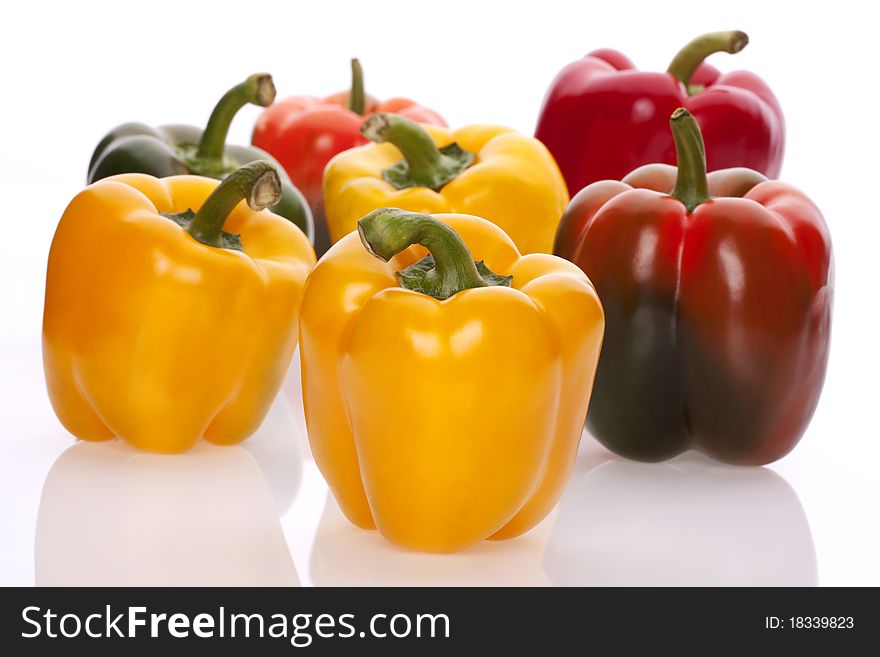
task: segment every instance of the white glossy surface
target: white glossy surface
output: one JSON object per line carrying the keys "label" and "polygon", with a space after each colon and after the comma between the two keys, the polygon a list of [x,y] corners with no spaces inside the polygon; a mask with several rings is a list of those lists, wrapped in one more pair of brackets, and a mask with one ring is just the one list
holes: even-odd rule
{"label": "white glossy surface", "polygon": [[254,457],[238,446],[224,448],[203,444],[181,456],[142,454],[117,441],[101,444],[78,443],[66,450],[53,465],[44,484],[37,521],[35,548],[35,579],[38,586],[130,585],[135,586],[166,585],[295,586],[299,583],[266,479]]}
{"label": "white glossy surface", "polygon": [[559,509],[543,558],[544,569],[553,584],[585,586],[699,585],[814,586],[817,582],[816,558],[810,527],[796,493],[780,475],[766,468],[738,468],[718,465],[697,454],[686,454],[667,463],[649,465],[616,459],[606,462],[574,481]]}
{"label": "white glossy surface", "polygon": [[[489,586],[614,585],[816,585],[820,577],[811,525],[795,489],[774,469],[725,467],[692,452],[664,464],[646,465],[616,458],[587,437],[564,499],[545,521],[523,537],[507,542],[487,542],[458,555],[427,555],[392,547],[376,533],[359,530],[345,521],[309,455],[298,391],[298,368],[294,365],[260,432],[240,446],[222,448],[203,444],[183,456],[142,454],[120,443],[73,443],[48,412],[41,414],[43,431],[23,432],[11,447],[18,460],[4,462],[4,504],[16,512],[6,516],[7,526],[19,530],[4,541],[3,584],[105,585],[438,585]],[[37,352],[27,349],[3,356],[29,376],[19,379],[23,389],[40,397],[42,385]]]}
{"label": "white glossy surface", "polygon": [[[880,585],[878,386],[877,254],[880,226],[874,193],[880,143],[872,6],[858,1],[798,4],[796,21],[787,2],[679,3],[674,24],[663,3],[645,2],[625,13],[614,3],[477,3],[452,0],[441,9],[417,3],[383,2],[382,12],[364,12],[362,3],[263,3],[273,20],[260,27],[260,48],[242,48],[240,4],[153,1],[133,13],[108,2],[84,9],[75,3],[18,3],[6,8],[0,54],[7,94],[0,112],[4,157],[0,158],[0,196],[3,200],[4,239],[0,243],[0,552],[0,584],[69,583],[482,584],[763,584]],[[837,274],[833,344],[825,390],[813,422],[793,454],[765,469],[729,469],[688,455],[672,463],[646,466],[616,460],[587,440],[567,493],[555,512],[533,532],[512,542],[484,544],[461,555],[433,556],[404,552],[342,520],[308,452],[296,379],[290,378],[259,434],[239,447],[222,450],[205,446],[182,458],[132,454],[121,445],[76,445],[51,413],[42,378],[39,338],[46,257],[56,222],[68,201],[81,188],[91,150],[107,129],[123,121],[202,123],[222,91],[257,69],[273,72],[280,95],[333,92],[347,85],[348,58],[357,54],[365,64],[368,89],[377,96],[407,94],[442,112],[453,125],[489,120],[531,132],[545,87],[562,65],[596,47],[618,46],[643,68],[662,69],[679,46],[703,31],[732,28],[748,30],[752,42],[741,54],[712,58],[720,69],[753,68],[774,88],[787,115],[788,143],[782,177],[807,191],[827,216],[834,242]],[[184,56],[179,47],[183,26],[212,26],[224,56]],[[401,55],[400,31],[426,25],[429,45],[453,33],[468,46]],[[258,110],[246,107],[233,125],[230,141],[245,141]]]}

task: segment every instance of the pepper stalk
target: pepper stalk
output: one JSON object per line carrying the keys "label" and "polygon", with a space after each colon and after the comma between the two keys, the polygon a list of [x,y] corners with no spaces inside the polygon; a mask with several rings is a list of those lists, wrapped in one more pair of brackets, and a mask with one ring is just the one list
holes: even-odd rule
{"label": "pepper stalk", "polygon": [[456,177],[474,162],[475,155],[463,149],[455,142],[440,148],[436,146],[428,133],[416,123],[402,116],[388,113],[377,113],[365,120],[361,127],[361,133],[370,140],[377,143],[389,142],[398,148],[403,155],[403,159],[382,172],[384,179],[398,189],[414,187],[427,187],[437,191]]}
{"label": "pepper stalk", "polygon": [[513,277],[495,274],[481,261],[475,262],[469,250],[459,235],[449,226],[426,214],[411,212],[395,208],[380,208],[370,213],[358,221],[358,232],[362,243],[368,252],[385,262],[413,244],[423,245],[431,254],[396,274],[401,287],[442,299],[446,299],[463,290],[494,285],[510,286]]}
{"label": "pepper stalk", "polygon": [[221,171],[224,167],[223,159],[226,141],[231,123],[238,111],[247,104],[253,104],[264,108],[274,101],[276,90],[271,75],[267,73],[258,73],[250,76],[244,81],[228,91],[217,104],[212,112],[197,148],[189,163],[194,171],[207,173]]}
{"label": "pepper stalk", "polygon": [[706,34],[696,37],[677,53],[667,69],[668,73],[683,83],[691,96],[700,89],[691,86],[690,81],[697,68],[710,55],[717,52],[725,52],[733,54],[741,51],[749,42],[747,34],[741,31],[720,31]]}
{"label": "pepper stalk", "polygon": [[348,106],[351,111],[359,115],[363,116],[366,109],[366,97],[364,79],[362,66],[357,58],[351,58],[351,66],[352,80],[349,98]]}
{"label": "pepper stalk", "polygon": [[677,175],[676,182],[671,194],[685,205],[690,214],[698,205],[710,199],[706,167],[705,147],[699,125],[692,115],[684,108],[677,108],[670,117],[670,125],[675,145],[677,164]]}
{"label": "pepper stalk", "polygon": [[180,224],[195,240],[212,247],[244,251],[239,236],[224,230],[224,225],[233,209],[244,199],[250,208],[257,211],[276,205],[281,200],[282,190],[280,177],[274,165],[266,160],[258,160],[245,165],[225,178],[204,202],[197,212],[190,210],[178,213],[162,215]]}

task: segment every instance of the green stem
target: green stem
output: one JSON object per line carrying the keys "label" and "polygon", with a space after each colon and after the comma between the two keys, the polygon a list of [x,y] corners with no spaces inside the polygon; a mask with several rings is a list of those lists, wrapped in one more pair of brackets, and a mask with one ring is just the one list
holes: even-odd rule
{"label": "green stem", "polygon": [[693,40],[678,52],[668,67],[667,72],[682,82],[686,87],[690,87],[690,80],[697,68],[705,58],[714,53],[719,52],[738,53],[748,44],[748,37],[746,33],[739,31],[722,31],[701,35]]}
{"label": "green stem", "polygon": [[282,193],[281,182],[279,175],[273,164],[266,160],[258,160],[247,164],[228,176],[208,197],[194,216],[187,229],[190,235],[203,244],[225,249],[228,243],[222,239],[224,233],[223,227],[230,213],[242,199],[246,199],[250,208],[258,211],[274,205],[280,201]]}
{"label": "green stem", "polygon": [[353,58],[351,62],[352,82],[349,97],[349,109],[353,112],[359,115],[364,115],[366,106],[365,88],[362,68],[358,58]]}
{"label": "green stem", "polygon": [[383,172],[385,179],[399,189],[419,186],[438,190],[457,176],[473,162],[474,155],[462,149],[454,143],[439,149],[424,129],[413,121],[399,115],[386,113],[377,113],[366,119],[361,127],[361,133],[372,141],[378,143],[389,142],[400,150],[404,159]]}
{"label": "green stem", "polygon": [[686,109],[678,108],[672,114],[670,123],[675,145],[678,168],[676,182],[671,194],[685,205],[690,214],[696,207],[710,198],[707,179],[705,147],[698,123]]}
{"label": "green stem", "polygon": [[271,75],[264,73],[258,73],[250,76],[243,82],[230,89],[221,99],[213,110],[199,144],[196,156],[197,160],[220,162],[223,157],[228,130],[235,115],[245,104],[253,104],[263,107],[270,105],[274,100],[276,92]]}
{"label": "green stem", "polygon": [[430,250],[430,256],[397,274],[402,286],[441,299],[447,298],[463,290],[492,285],[509,285],[512,278],[495,275],[481,263],[475,263],[469,250],[457,233],[449,226],[426,214],[411,212],[395,208],[381,208],[371,212],[358,222],[358,233],[365,248],[373,255],[386,262],[395,255],[414,244],[419,244]]}

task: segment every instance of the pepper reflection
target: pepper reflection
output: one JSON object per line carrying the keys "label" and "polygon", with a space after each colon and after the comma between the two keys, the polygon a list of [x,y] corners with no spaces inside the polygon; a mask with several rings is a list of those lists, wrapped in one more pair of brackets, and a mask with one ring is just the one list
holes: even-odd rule
{"label": "pepper reflection", "polygon": [[693,452],[665,463],[647,464],[615,459],[596,467],[572,485],[563,500],[544,557],[544,569],[553,584],[578,586],[813,586],[817,584],[816,556],[808,522],[795,490],[779,475],[770,469],[721,465]]}
{"label": "pepper reflection", "polygon": [[37,523],[35,547],[36,583],[41,586],[174,586],[299,585],[299,581],[278,520],[274,499],[259,466],[247,451],[237,446],[219,447],[200,442],[188,453],[170,456],[136,451],[118,440],[104,443],[77,443],[62,454],[52,468],[44,485]]}

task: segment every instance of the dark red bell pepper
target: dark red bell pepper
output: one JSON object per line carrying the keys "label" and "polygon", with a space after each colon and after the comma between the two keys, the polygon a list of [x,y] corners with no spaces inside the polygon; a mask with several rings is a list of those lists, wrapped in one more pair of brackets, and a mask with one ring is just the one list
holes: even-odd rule
{"label": "dark red bell pepper", "polygon": [[709,152],[707,165],[710,171],[739,166],[751,168],[775,179],[780,173],[784,150],[784,121],[781,108],[769,87],[757,75],[744,71],[723,74],[702,61],[710,54],[721,51],[736,53],[749,42],[743,32],[717,32],[698,37],[678,53],[665,73],[636,71],[633,64],[625,55],[613,50],[598,50],[564,68],[557,76],[545,97],[535,134],[548,148],[557,160],[572,196],[586,185],[599,180],[617,180],[641,165],[658,162],[675,163],[674,146],[667,125],[669,115],[678,107],[685,107],[698,119]]}
{"label": "dark red bell pepper", "polygon": [[309,202],[315,222],[315,249],[319,256],[329,248],[330,242],[322,202],[322,175],[328,161],[342,151],[368,143],[359,130],[366,116],[378,112],[396,113],[417,122],[446,126],[445,121],[439,114],[405,98],[393,98],[381,102],[365,93],[362,69],[358,60],[352,59],[352,86],[350,91],[341,92],[323,99],[311,96],[296,96],[272,103],[258,118],[252,137],[252,144],[268,152],[279,161],[288,175]]}
{"label": "dark red bell pepper", "polygon": [[606,446],[622,456],[648,461],[663,460],[693,447],[723,461],[739,464],[765,464],[781,457],[795,446],[816,408],[825,376],[831,326],[833,271],[830,236],[819,209],[801,191],[748,169],[727,169],[706,175],[705,152],[698,125],[687,111],[679,108],[670,119],[679,168],[662,164],[643,166],[620,181],[601,181],[584,188],[572,201],[562,219],[554,251],[581,266],[596,287],[605,309],[606,332],[587,421],[588,429]]}

